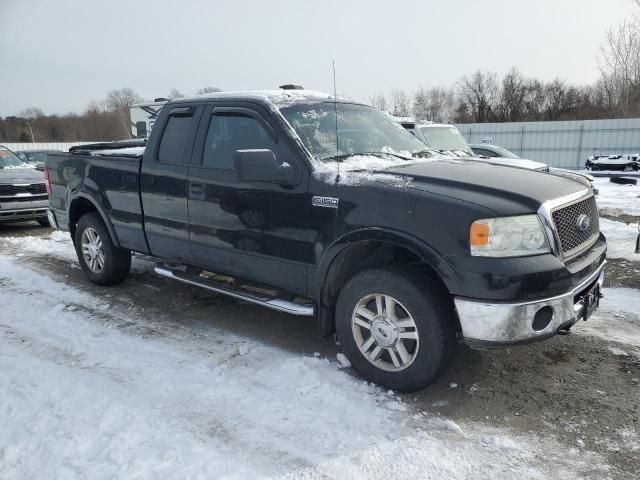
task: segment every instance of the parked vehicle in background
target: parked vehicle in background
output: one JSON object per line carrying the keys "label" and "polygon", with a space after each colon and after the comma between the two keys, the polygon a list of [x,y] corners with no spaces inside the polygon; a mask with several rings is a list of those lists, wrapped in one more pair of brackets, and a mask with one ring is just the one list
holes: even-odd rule
{"label": "parked vehicle in background", "polygon": [[46,161],[47,155],[55,153],[62,153],[61,150],[52,150],[25,150],[15,151],[16,155],[23,161],[32,165],[38,170],[43,171]]}
{"label": "parked vehicle in background", "polygon": [[78,147],[47,159],[52,221],[72,235],[81,267],[92,283],[107,285],[123,281],[129,272],[132,251],[158,257],[157,274],[288,313],[317,317],[320,336],[337,334],[342,348],[352,364],[367,380],[401,391],[413,391],[432,383],[447,367],[460,341],[477,348],[505,347],[544,339],[568,331],[579,319],[587,319],[598,305],[607,249],[592,191],[580,183],[538,172],[495,165],[473,159],[450,158],[436,155],[379,109],[290,85],[281,91],[216,93],[167,103],[159,115],[146,147],[111,144]]}
{"label": "parked vehicle in background", "polygon": [[401,119],[402,126],[410,132],[426,145],[442,154],[462,158],[468,158],[473,157],[496,164],[545,172],[549,171],[549,167],[543,163],[503,156],[477,155],[458,130],[454,125],[440,124],[428,122],[418,122],[414,120]]}
{"label": "parked vehicle in background", "polygon": [[446,155],[460,157],[472,157],[474,154],[464,138],[455,126],[446,124],[441,124],[430,122],[420,122],[405,118],[396,118],[401,124],[406,129],[422,142],[430,148]]}
{"label": "parked vehicle in background", "polygon": [[167,98],[157,98],[152,102],[147,102],[135,104],[131,106],[129,111],[132,136],[135,139],[146,139],[152,130],[159,113],[168,100]]}
{"label": "parked vehicle in background", "polygon": [[626,155],[595,155],[588,158],[585,165],[588,170],[597,171],[624,171],[628,172],[640,170],[640,154],[630,154]]}
{"label": "parked vehicle in background", "polygon": [[0,223],[34,220],[43,225],[48,225],[47,215],[49,202],[43,173],[37,170],[31,165],[23,161],[13,152],[0,144]]}
{"label": "parked vehicle in background", "polygon": [[590,175],[570,170],[558,168],[550,168],[542,163],[524,159],[504,147],[492,144],[486,144],[469,144],[475,154],[481,158],[490,160],[499,159],[502,164],[508,162],[512,166],[522,168],[530,168],[551,173],[556,175],[565,177],[583,183],[592,188],[597,196],[598,191],[594,183],[594,178]]}
{"label": "parked vehicle in background", "polygon": [[517,159],[521,159],[521,157],[509,150],[503,147],[496,145],[482,143],[484,144],[469,144],[470,147],[475,155],[482,157],[491,158],[500,158]]}

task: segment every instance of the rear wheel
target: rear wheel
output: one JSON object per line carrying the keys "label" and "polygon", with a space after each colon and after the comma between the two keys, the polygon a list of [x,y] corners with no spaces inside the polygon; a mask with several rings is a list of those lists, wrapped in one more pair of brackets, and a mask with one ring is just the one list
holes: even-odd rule
{"label": "rear wheel", "polygon": [[89,280],[98,285],[111,285],[122,282],[129,273],[131,262],[131,251],[117,247],[113,243],[111,237],[99,214],[93,212],[82,215],[75,233],[75,247],[81,267]]}
{"label": "rear wheel", "polygon": [[398,391],[414,391],[430,385],[448,365],[455,352],[457,344],[453,312],[447,295],[436,281],[400,270],[377,269],[361,272],[348,281],[341,293],[336,309],[336,325],[342,348],[354,367],[368,380]]}

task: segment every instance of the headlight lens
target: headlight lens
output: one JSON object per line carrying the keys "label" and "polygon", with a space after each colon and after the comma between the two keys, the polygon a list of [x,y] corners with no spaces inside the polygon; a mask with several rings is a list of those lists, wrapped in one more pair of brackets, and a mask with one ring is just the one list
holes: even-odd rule
{"label": "headlight lens", "polygon": [[523,215],[521,216],[481,219],[474,222],[470,228],[470,251],[472,256],[503,257],[527,256],[551,252],[542,224],[537,215]]}

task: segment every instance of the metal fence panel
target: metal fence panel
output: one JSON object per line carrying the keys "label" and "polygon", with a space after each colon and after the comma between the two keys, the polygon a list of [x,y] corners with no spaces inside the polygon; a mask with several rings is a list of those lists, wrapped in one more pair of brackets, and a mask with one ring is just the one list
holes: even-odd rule
{"label": "metal fence panel", "polygon": [[491,143],[508,148],[522,157],[543,162],[552,166],[572,169],[583,168],[587,157],[596,154],[627,154],[640,152],[640,117],[631,119],[617,119],[574,121],[532,122],[461,124],[456,125],[469,143]]}

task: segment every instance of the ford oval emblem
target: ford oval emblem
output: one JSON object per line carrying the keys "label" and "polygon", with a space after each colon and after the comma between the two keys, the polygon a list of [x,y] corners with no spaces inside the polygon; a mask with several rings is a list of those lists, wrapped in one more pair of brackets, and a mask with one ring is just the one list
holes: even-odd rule
{"label": "ford oval emblem", "polygon": [[577,217],[576,225],[579,231],[584,232],[588,230],[590,228],[591,224],[591,219],[588,215],[584,214],[582,214]]}

